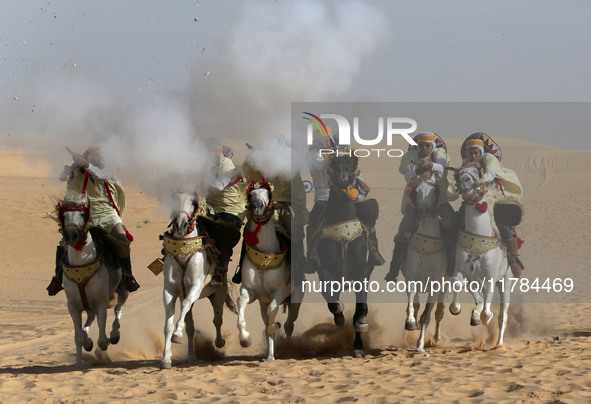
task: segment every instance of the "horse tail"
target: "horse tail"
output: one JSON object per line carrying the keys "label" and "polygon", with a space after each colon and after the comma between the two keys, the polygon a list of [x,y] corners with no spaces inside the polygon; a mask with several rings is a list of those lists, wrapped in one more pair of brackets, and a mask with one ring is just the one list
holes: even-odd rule
{"label": "horse tail", "polygon": [[228,309],[235,314],[238,314],[237,308],[234,301],[229,293],[228,293],[225,300],[225,304]]}

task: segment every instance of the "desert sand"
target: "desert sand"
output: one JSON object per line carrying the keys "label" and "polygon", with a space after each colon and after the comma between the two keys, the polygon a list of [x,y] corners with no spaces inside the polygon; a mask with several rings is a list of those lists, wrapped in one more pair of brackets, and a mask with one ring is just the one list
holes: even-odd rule
{"label": "desert sand", "polygon": [[[156,199],[128,185],[125,222],[135,239],[132,245],[132,261],[141,289],[129,298],[122,321],[121,341],[107,350],[84,353],[85,368],[74,369],[75,351],[73,325],[67,310],[65,292],[49,298],[45,290],[53,273],[55,250],[59,237],[56,223],[47,217],[64,188],[40,151],[34,158],[22,150],[0,149],[0,249],[2,276],[0,299],[0,402],[203,402],[420,402],[591,402],[591,333],[589,277],[591,209],[591,151],[567,151],[520,140],[496,137],[504,153],[503,164],[517,171],[524,188],[525,218],[519,234],[527,241],[521,251],[527,277],[572,277],[576,285],[572,293],[537,298],[510,306],[509,326],[502,349],[492,349],[496,341],[496,320],[489,326],[469,327],[470,303],[463,303],[464,311],[455,318],[447,310],[442,324],[443,341],[420,354],[413,351],[418,333],[404,331],[405,303],[370,303],[370,332],[365,336],[366,356],[361,359],[352,359],[352,304],[346,309],[347,328],[336,331],[325,304],[307,303],[302,306],[292,341],[279,340],[275,362],[266,362],[261,320],[257,303],[247,307],[248,325],[255,341],[251,347],[243,350],[238,343],[235,314],[225,311],[223,330],[227,345],[220,350],[213,347],[214,330],[209,302],[199,300],[194,309],[198,336],[198,363],[185,363],[186,343],[174,345],[173,370],[158,370],[163,346],[162,276],[156,277],[145,267],[160,254],[161,243],[157,237],[167,228],[168,216]],[[389,163],[374,160],[361,161],[364,177],[381,206],[381,217],[377,227],[381,250],[388,264],[375,270],[371,279],[383,279],[390,261],[395,230],[400,219],[400,200],[404,184],[395,158]],[[454,164],[459,165],[459,139],[446,139]],[[96,341],[96,323],[90,335]],[[428,337],[434,332],[432,320]]]}

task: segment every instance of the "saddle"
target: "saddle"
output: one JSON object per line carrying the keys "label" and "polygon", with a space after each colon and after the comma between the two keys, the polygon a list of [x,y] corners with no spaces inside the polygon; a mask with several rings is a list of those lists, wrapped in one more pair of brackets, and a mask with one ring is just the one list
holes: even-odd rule
{"label": "saddle", "polygon": [[215,241],[215,245],[219,250],[226,249],[231,249],[238,244],[241,237],[241,233],[239,227],[236,223],[220,220],[216,220],[215,216],[211,217],[199,216],[197,221],[200,228],[204,228],[207,235]]}
{"label": "saddle", "polygon": [[129,257],[130,253],[130,247],[101,228],[95,227],[91,227],[89,230],[95,244],[97,251],[97,256],[102,256],[103,261],[108,268],[117,268],[120,264],[122,259]]}

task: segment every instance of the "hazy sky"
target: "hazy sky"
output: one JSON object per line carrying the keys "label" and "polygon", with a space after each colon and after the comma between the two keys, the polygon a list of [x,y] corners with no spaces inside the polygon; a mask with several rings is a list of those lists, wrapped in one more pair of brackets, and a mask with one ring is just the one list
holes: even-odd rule
{"label": "hazy sky", "polygon": [[[63,144],[98,142],[108,145],[115,152],[125,150],[130,161],[141,162],[153,151],[183,161],[184,153],[204,139],[221,136],[235,139],[241,143],[289,126],[289,106],[292,101],[498,101],[591,102],[591,4],[582,0],[408,1],[313,0],[287,1],[237,1],[202,0],[180,1],[130,0],[122,1],[36,0],[18,1],[0,0],[0,125],[1,143],[50,145],[63,153]],[[571,145],[591,149],[591,137],[578,131],[557,134],[539,130],[532,121],[532,129],[519,132],[521,138],[557,146]],[[458,137],[471,134],[458,122]],[[163,143],[162,137],[174,139]]]}

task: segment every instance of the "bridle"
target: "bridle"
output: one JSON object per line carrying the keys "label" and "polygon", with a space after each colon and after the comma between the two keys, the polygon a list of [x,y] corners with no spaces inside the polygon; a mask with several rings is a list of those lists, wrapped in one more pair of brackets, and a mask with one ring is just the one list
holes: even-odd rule
{"label": "bridle", "polygon": [[[58,221],[60,226],[59,231],[64,237],[68,228],[73,227],[77,229],[80,235],[76,241],[75,245],[73,247],[77,250],[81,250],[86,243],[87,233],[91,223],[90,218],[90,201],[78,203],[71,201],[62,201],[57,204],[56,208],[58,215]],[[84,223],[81,227],[78,223],[72,223],[64,224],[64,214],[67,212],[79,212],[83,213],[84,219]]]}
{"label": "bridle", "polygon": [[[484,213],[487,209],[487,202],[482,200],[483,195],[488,192],[484,183],[478,183],[478,179],[469,171],[464,171],[463,169],[456,172],[456,185],[458,193],[462,195],[464,201],[463,203],[474,206],[480,213]],[[461,174],[469,175],[474,181],[469,189],[461,189],[458,180]],[[478,171],[481,178],[483,173],[478,168],[478,167],[475,163],[474,166]],[[468,199],[463,196],[471,193],[472,197]]]}
{"label": "bridle", "polygon": [[[262,225],[267,223],[273,216],[275,209],[275,204],[272,199],[272,191],[270,183],[263,177],[261,184],[255,182],[254,180],[251,181],[247,190],[247,196],[249,204],[248,207],[251,219],[256,223]],[[256,189],[260,189],[261,188],[267,189],[269,198],[268,201],[261,197],[260,198],[264,203],[265,208],[262,215],[259,216],[254,214],[253,209],[253,205],[251,201],[251,192]]]}
{"label": "bridle", "polygon": [[358,169],[358,162],[356,161],[355,167],[344,181],[342,181],[337,177],[337,173],[333,165],[334,158],[343,156],[336,156],[332,155],[331,154],[327,172],[329,177],[329,182],[331,187],[344,192],[347,193],[347,191],[351,186],[355,180]]}
{"label": "bridle", "polygon": [[[197,200],[193,200],[192,204],[194,208],[192,214],[187,211],[182,209],[174,212],[174,217],[178,217],[181,213],[182,214],[186,215],[188,219],[187,231],[181,236],[185,236],[191,233],[195,230],[196,226],[199,209],[199,205]],[[168,227],[172,227],[173,233],[178,234],[180,229],[178,227],[178,222],[173,219]]]}

